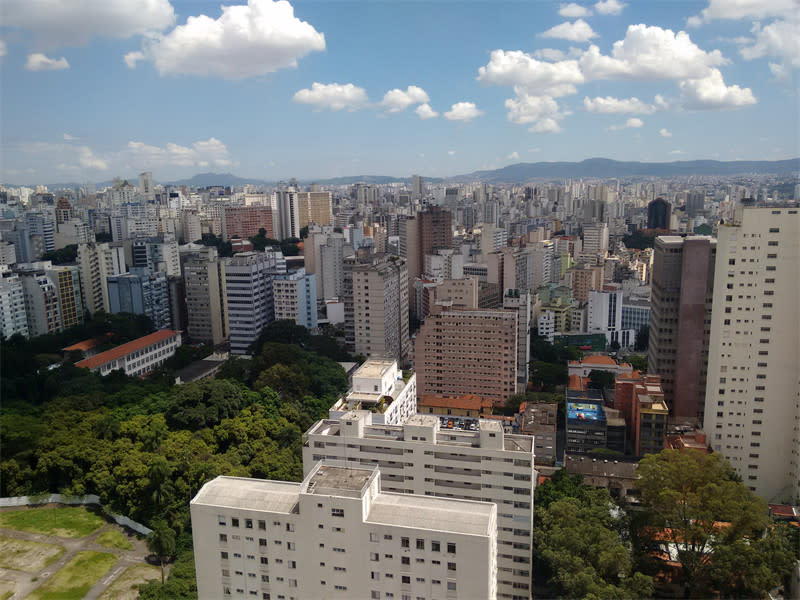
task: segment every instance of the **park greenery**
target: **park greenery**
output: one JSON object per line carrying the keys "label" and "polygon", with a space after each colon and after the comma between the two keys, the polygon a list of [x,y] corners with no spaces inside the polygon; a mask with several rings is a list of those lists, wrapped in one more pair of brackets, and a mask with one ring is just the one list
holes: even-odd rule
{"label": "park greenery", "polygon": [[159,562],[175,558],[166,584],[156,581],[142,586],[141,598],[195,598],[189,502],[204,483],[219,475],[227,475],[296,481],[302,480],[301,433],[315,421],[327,415],[327,409],[346,390],[348,381],[342,366],[311,348],[335,354],[329,339],[319,340],[293,325],[278,323],[255,346],[252,360],[237,359],[215,379],[175,386],[174,368],[166,367],[144,379],[126,377],[121,371],[104,377],[74,366],[77,356],[62,357],[58,352],[66,346],[95,335],[122,343],[151,331],[149,321],[123,323],[116,315],[99,315],[77,330],[41,339],[13,338],[2,343],[3,409],[0,419],[1,470],[0,491],[1,496],[36,495],[54,492],[70,495],[97,494],[107,508],[150,526],[158,535],[148,542]]}

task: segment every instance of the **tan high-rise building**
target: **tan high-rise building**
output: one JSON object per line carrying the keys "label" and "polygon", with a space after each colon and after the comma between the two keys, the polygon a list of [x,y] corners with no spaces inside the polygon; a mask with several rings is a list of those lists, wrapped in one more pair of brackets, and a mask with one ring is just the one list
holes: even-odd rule
{"label": "tan high-rise building", "polygon": [[301,229],[312,223],[319,225],[328,225],[332,224],[332,194],[328,191],[313,191],[309,192],[298,192],[297,197],[299,217],[299,225]]}
{"label": "tan high-rise building", "polygon": [[91,314],[102,310],[110,312],[107,278],[111,276],[121,275],[127,272],[125,253],[124,248],[120,245],[105,243],[87,243],[78,245],[77,256],[81,282],[81,289],[83,296],[83,308]]}
{"label": "tan high-rise building", "polygon": [[588,302],[589,291],[594,290],[601,290],[603,286],[604,276],[604,271],[603,267],[595,266],[584,266],[580,268],[572,268],[567,270],[567,275],[573,291],[573,298],[581,303]]}
{"label": "tan high-rise building", "polygon": [[800,217],[797,204],[739,209],[735,222],[719,226],[714,287],[714,309],[711,322],[704,428],[714,450],[723,454],[750,488],[770,503],[796,503],[800,495],[800,300]]}
{"label": "tan high-rise building", "polygon": [[225,261],[218,259],[215,248],[205,248],[191,256],[183,265],[185,296],[187,311],[187,333],[192,342],[199,342],[218,345],[228,338],[225,281]]}
{"label": "tan high-rise building", "polygon": [[235,236],[244,239],[258,235],[260,229],[265,229],[267,238],[275,238],[272,208],[263,206],[251,206],[249,207],[226,207],[222,212],[222,232],[223,240],[229,240]]}
{"label": "tan high-rise building", "polygon": [[648,373],[661,375],[665,399],[673,417],[702,418],[704,405],[716,251],[716,240],[707,236],[658,236],[655,243],[651,285],[651,301],[648,358]]}
{"label": "tan high-rise building", "polygon": [[517,374],[518,310],[463,310],[444,307],[440,305],[426,318],[415,340],[415,368],[417,372],[419,395],[461,396],[467,394],[475,394],[492,399],[495,405],[503,405],[508,397],[516,392]]}
{"label": "tan high-rise building", "polygon": [[404,259],[391,256],[378,256],[370,263],[353,265],[349,272],[352,277],[352,297],[355,352],[368,357],[392,358],[402,364],[407,361],[410,348],[409,332],[408,289],[408,280],[406,266]]}

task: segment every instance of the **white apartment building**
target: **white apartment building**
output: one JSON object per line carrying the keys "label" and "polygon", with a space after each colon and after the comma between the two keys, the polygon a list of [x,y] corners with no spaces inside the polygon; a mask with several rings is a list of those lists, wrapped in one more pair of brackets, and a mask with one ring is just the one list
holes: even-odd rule
{"label": "white apartment building", "polygon": [[292,320],[298,325],[311,329],[316,328],[318,324],[317,317],[316,274],[307,274],[303,268],[298,271],[284,275],[276,275],[273,281],[275,320]]}
{"label": "white apartment building", "polygon": [[176,350],[181,344],[181,332],[163,329],[148,335],[87,358],[77,363],[77,367],[86,368],[104,375],[121,368],[127,376],[135,376],[146,375],[162,364],[169,358],[174,355]]}
{"label": "white apartment building", "polygon": [[0,276],[0,337],[7,339],[16,334],[28,337],[28,328],[23,285],[18,275],[10,272],[3,272]]}
{"label": "white apartment building", "polygon": [[438,598],[495,599],[496,543],[496,507],[489,503],[383,492],[381,474],[377,468],[346,468],[317,464],[300,483],[219,476],[204,485],[190,504],[199,600],[237,599],[282,600],[318,599],[375,600],[418,600]]}
{"label": "white apartment building", "polygon": [[548,343],[553,343],[556,330],[556,320],[555,313],[546,309],[540,313],[537,318],[537,328],[538,336],[546,339]]}
{"label": "white apartment building", "polygon": [[441,429],[439,418],[433,415],[413,415],[401,426],[379,425],[373,423],[373,414],[367,411],[353,411],[336,420],[321,420],[311,427],[304,436],[303,461],[305,473],[311,471],[319,460],[349,466],[378,466],[382,471],[382,488],[393,492],[489,502],[497,504],[497,598],[526,599],[531,598],[531,553],[533,518],[533,500],[536,477],[532,436],[505,434],[500,423],[481,419],[477,430]]}
{"label": "white apartment building", "polygon": [[714,450],[722,453],[750,488],[769,502],[796,502],[800,494],[800,305],[800,216],[796,205],[739,209],[733,223],[720,225],[718,233],[705,406],[704,426]]}
{"label": "white apartment building", "polygon": [[369,359],[353,373],[351,388],[346,395],[331,407],[329,414],[330,419],[336,419],[353,410],[371,410],[372,420],[375,424],[400,425],[417,412],[417,397],[416,374],[412,372],[407,376],[399,369],[396,360]]}
{"label": "white apartment building", "polygon": [[232,354],[245,354],[248,348],[259,335],[264,327],[274,319],[273,278],[277,271],[277,262],[274,254],[267,252],[246,252],[236,254],[225,267],[225,289],[227,305],[228,330]]}

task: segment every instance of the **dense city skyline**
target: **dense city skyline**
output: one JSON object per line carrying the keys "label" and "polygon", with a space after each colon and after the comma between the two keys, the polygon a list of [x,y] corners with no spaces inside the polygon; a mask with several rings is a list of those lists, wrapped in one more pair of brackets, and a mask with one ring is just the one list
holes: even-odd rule
{"label": "dense city skyline", "polygon": [[104,181],[150,169],[166,182],[210,170],[269,180],[290,176],[324,178],[362,173],[392,175],[415,172],[441,177],[524,162],[559,160],[576,161],[595,156],[658,162],[704,158],[771,160],[798,157],[796,91],[791,78],[799,56],[796,11],[793,0],[669,3],[603,1],[584,3],[365,3],[273,2],[262,0],[222,7],[212,2],[105,2],[102,16],[92,7],[57,5],[44,0],[37,3],[10,3],[6,8],[1,41],[3,160],[1,179],[6,183],[27,184],[60,181]]}

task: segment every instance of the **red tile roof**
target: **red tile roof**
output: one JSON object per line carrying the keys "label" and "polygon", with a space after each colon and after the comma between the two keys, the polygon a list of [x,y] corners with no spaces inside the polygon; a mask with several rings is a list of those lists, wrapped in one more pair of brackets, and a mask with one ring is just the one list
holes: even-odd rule
{"label": "red tile roof", "polygon": [[122,357],[179,334],[178,331],[163,329],[150,334],[96,355],[76,363],[77,367],[92,369]]}
{"label": "red tile roof", "polygon": [[491,409],[493,403],[491,399],[472,394],[451,398],[429,395],[422,396],[417,405],[427,407],[452,408],[464,410],[472,410]]}
{"label": "red tile roof", "polygon": [[63,351],[85,351],[94,348],[98,344],[98,340],[94,338],[91,338],[77,343],[67,347],[63,348]]}

